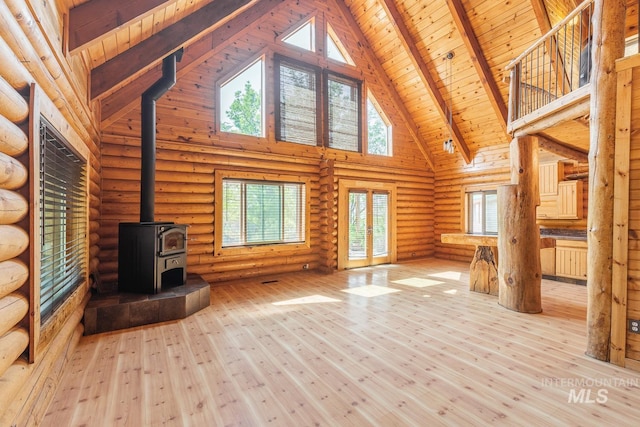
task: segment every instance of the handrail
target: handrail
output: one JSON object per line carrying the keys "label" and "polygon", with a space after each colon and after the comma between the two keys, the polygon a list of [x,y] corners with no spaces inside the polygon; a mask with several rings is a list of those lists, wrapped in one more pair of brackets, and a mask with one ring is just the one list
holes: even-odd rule
{"label": "handrail", "polygon": [[538,110],[543,107],[589,83],[591,68],[591,47],[593,26],[591,20],[595,0],[585,0],[549,31],[521,54],[505,68],[511,72],[511,81],[509,99],[508,128],[511,128],[511,123]]}
{"label": "handrail", "polygon": [[551,36],[557,33],[569,22],[579,14],[591,4],[595,1],[593,0],[586,0],[579,5],[576,9],[571,12],[563,19],[544,35],[535,43],[527,49],[515,59],[510,62],[505,68],[505,70],[509,70],[513,68],[517,63],[522,61],[522,59],[531,53],[542,44],[546,42]]}

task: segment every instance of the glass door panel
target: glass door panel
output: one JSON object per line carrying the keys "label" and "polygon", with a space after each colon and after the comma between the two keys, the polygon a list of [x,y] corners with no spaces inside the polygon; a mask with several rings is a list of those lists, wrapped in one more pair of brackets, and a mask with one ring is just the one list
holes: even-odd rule
{"label": "glass door panel", "polygon": [[365,259],[367,256],[367,216],[367,193],[355,192],[350,191],[349,196],[349,260],[360,259]]}
{"label": "glass door panel", "polygon": [[389,192],[360,189],[349,189],[348,198],[348,247],[347,268],[361,267],[390,262],[390,254],[389,243],[390,239],[389,222],[390,215]]}
{"label": "glass door panel", "polygon": [[389,252],[389,233],[388,229],[389,217],[389,195],[386,193],[373,193],[373,206],[372,229],[373,230],[372,237],[373,240],[372,245],[373,251],[372,255],[374,258],[379,257],[386,257]]}

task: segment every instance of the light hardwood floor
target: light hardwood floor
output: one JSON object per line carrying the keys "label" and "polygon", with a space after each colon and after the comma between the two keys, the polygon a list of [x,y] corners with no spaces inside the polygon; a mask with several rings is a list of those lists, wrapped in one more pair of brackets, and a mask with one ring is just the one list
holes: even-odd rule
{"label": "light hardwood floor", "polygon": [[43,422],[48,426],[438,426],[481,426],[491,424],[510,426],[636,425],[640,417],[640,373],[585,357],[586,287],[543,280],[543,313],[534,315],[515,313],[498,306],[496,297],[468,292],[468,264],[433,259],[339,272],[329,275],[307,272],[231,282],[212,288],[212,305],[184,320],[82,338]]}

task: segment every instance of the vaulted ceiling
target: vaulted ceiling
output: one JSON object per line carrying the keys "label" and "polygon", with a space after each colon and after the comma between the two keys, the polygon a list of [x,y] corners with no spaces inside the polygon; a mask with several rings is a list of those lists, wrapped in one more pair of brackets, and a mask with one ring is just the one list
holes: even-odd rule
{"label": "vaulted ceiling", "polygon": [[[581,2],[575,0],[335,0],[335,6],[351,26],[352,32],[405,110],[406,123],[417,142],[425,147],[427,160],[436,168],[442,155],[442,142],[450,137],[456,142],[457,150],[466,163],[472,162],[479,149],[510,141],[506,128],[508,92],[506,65],[550,29]],[[183,46],[186,52],[179,71],[186,72],[206,59],[213,46],[232,42],[236,33],[288,0],[59,0],[68,11],[68,49],[71,55],[79,57],[90,72],[90,98],[101,102],[102,124],[108,125],[135,106],[140,95],[160,74],[159,65],[165,56]],[[628,0],[626,29],[628,34],[637,34],[637,0]],[[589,146],[587,141],[576,148],[585,152]]]}

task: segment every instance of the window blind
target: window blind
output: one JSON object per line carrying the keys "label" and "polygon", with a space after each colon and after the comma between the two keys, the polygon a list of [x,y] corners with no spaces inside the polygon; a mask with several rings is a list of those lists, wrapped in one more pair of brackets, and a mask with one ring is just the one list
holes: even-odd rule
{"label": "window blind", "polygon": [[301,183],[267,182],[225,178],[223,182],[222,208],[223,226],[222,247],[250,245],[290,243],[305,241],[305,210],[306,206],[305,185]]}
{"label": "window blind", "polygon": [[485,195],[485,232],[492,234],[498,234],[498,217],[497,196],[497,192],[487,192]]}
{"label": "window blind", "polygon": [[83,281],[86,274],[86,241],[87,223],[86,168],[85,162],[68,149],[64,140],[45,120],[41,118],[40,131],[40,195],[40,226],[41,248],[40,293],[41,321],[46,320],[74,289]]}
{"label": "window blind", "polygon": [[360,151],[360,85],[358,81],[327,73],[327,105],[328,115],[327,119],[328,139],[328,146],[332,148],[353,151]]}
{"label": "window blind", "polygon": [[317,116],[317,96],[318,72],[314,68],[292,63],[281,59],[277,64],[279,69],[279,100],[277,118],[279,122],[277,140],[292,142],[310,145],[317,145],[317,131],[318,125]]}

